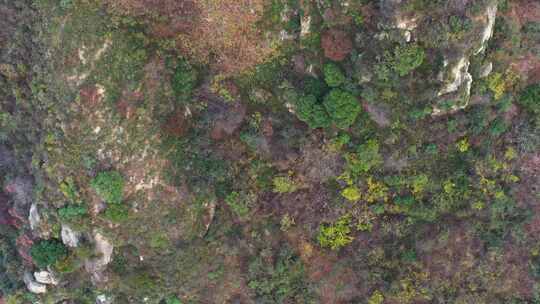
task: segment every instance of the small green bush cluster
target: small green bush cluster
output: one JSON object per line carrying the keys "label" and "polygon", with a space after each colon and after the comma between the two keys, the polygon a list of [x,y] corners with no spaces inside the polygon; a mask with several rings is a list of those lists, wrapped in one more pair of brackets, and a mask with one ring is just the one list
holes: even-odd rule
{"label": "small green bush cluster", "polygon": [[449,18],[449,25],[450,29],[451,37],[455,39],[460,39],[464,34],[472,29],[472,23],[470,19],[459,17],[461,16],[454,15]]}
{"label": "small green bush cluster", "polygon": [[379,166],[383,163],[383,159],[380,153],[380,149],[379,144],[377,140],[371,139],[364,143],[359,146],[356,153],[347,155],[346,159],[347,159],[348,168],[353,174],[357,175],[369,172],[373,168]]}
{"label": "small green bush cluster", "polygon": [[197,79],[197,73],[189,63],[185,60],[181,58],[174,69],[174,73],[171,79],[171,84],[176,97],[182,100],[188,100],[191,96],[192,92],[195,87]]}
{"label": "small green bush cluster", "polygon": [[415,44],[411,44],[409,45],[399,45],[394,48],[393,53],[387,51],[384,56],[384,60],[375,66],[375,72],[379,80],[386,82],[392,79],[392,72],[397,73],[400,77],[404,77],[424,63],[425,56],[425,52],[423,48]]}
{"label": "small green bush cluster", "polygon": [[405,76],[415,69],[419,67],[423,62],[425,58],[425,53],[424,49],[417,45],[413,44],[412,45],[400,46],[396,47],[394,50],[393,68],[401,77]]}
{"label": "small green bush cluster", "polygon": [[[347,78],[336,64],[332,63],[326,63],[323,68],[324,78],[326,85],[320,81],[314,78],[309,78],[304,81],[304,94],[292,93],[296,102],[296,113],[299,119],[307,123],[310,128],[327,128],[334,124],[337,128],[344,129],[348,129],[355,121],[361,110],[359,102],[355,96],[348,91],[340,88],[347,86]],[[333,89],[323,97],[327,89],[326,84]]]}
{"label": "small green bush cluster", "polygon": [[308,124],[309,127],[313,129],[318,128],[325,128],[329,127],[331,123],[330,118],[326,112],[323,106],[319,103],[314,95],[308,95],[300,97],[297,103],[296,113],[299,119],[304,122]]}
{"label": "small green bush cluster", "polygon": [[118,204],[122,202],[123,198],[123,193],[124,181],[122,177],[119,172],[115,171],[106,171],[98,174],[91,182],[91,186],[102,199],[107,203],[114,204]]}
{"label": "small green bush cluster", "polygon": [[16,290],[23,285],[20,279],[22,276],[21,272],[23,268],[17,251],[17,246],[15,240],[16,235],[10,227],[3,227],[0,230],[0,248],[0,294],[6,295]]}
{"label": "small green bush cluster", "polygon": [[346,78],[339,67],[336,64],[332,63],[328,63],[326,64],[325,64],[323,69],[325,82],[331,87],[334,88],[339,87],[345,83],[346,79]]}
{"label": "small green bush cluster", "polygon": [[120,222],[124,221],[127,217],[129,212],[129,207],[123,204],[111,204],[106,207],[107,208],[104,213],[105,218],[106,218],[113,222]]}
{"label": "small green bush cluster", "polygon": [[327,247],[333,250],[337,250],[349,244],[353,241],[353,237],[350,236],[351,230],[350,226],[351,224],[351,217],[347,215],[340,218],[339,220],[332,224],[325,225],[321,225],[317,239],[319,243],[322,247]]}
{"label": "small green bush cluster", "polygon": [[273,192],[280,193],[291,193],[297,190],[298,189],[298,185],[294,182],[290,176],[278,176],[273,178]]}
{"label": "small green bush cluster", "polygon": [[527,111],[539,118],[540,114],[540,83],[536,83],[525,88],[521,93],[518,101],[521,106]]}
{"label": "small green bush cluster", "polygon": [[305,274],[303,265],[300,259],[293,254],[292,250],[285,247],[279,254],[274,264],[268,264],[267,260],[260,256],[250,263],[249,268],[249,279],[248,286],[254,291],[257,296],[257,303],[309,303],[312,298],[312,293],[309,287],[305,282]]}
{"label": "small green bush cluster", "polygon": [[249,212],[249,206],[248,201],[243,198],[239,192],[234,191],[230,193],[230,194],[226,196],[225,201],[232,211],[240,217],[245,217]]}
{"label": "small green bush cluster", "polygon": [[82,205],[68,205],[68,206],[58,209],[58,213],[61,219],[66,220],[75,220],[80,218],[88,214],[88,210],[86,206]]}
{"label": "small green bush cluster", "polygon": [[334,89],[325,97],[323,103],[331,119],[336,126],[341,129],[347,129],[353,124],[360,113],[361,109],[359,102],[355,96],[348,92],[338,89]]}
{"label": "small green bush cluster", "polygon": [[103,216],[108,219],[114,222],[119,222],[125,220],[127,217],[129,209],[126,205],[122,204],[124,183],[123,177],[116,171],[106,171],[98,174],[91,182],[91,186],[96,192],[108,205]]}
{"label": "small green bush cluster", "polygon": [[38,242],[33,245],[30,251],[31,256],[34,262],[38,267],[43,268],[56,263],[58,261],[67,257],[68,253],[67,249],[62,242],[54,239],[49,240],[42,240]]}

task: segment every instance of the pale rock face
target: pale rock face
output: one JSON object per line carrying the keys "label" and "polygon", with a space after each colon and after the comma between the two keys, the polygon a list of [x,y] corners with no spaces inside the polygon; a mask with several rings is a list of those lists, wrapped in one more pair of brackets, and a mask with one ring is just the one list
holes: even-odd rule
{"label": "pale rock face", "polygon": [[37,282],[43,284],[52,285],[56,285],[59,283],[58,281],[51,272],[45,271],[40,271],[38,272],[34,272],[34,277]]}
{"label": "pale rock face", "polygon": [[114,247],[106,237],[99,233],[96,233],[95,238],[96,245],[96,249],[101,255],[101,256],[98,260],[100,264],[105,266],[111,262]]}
{"label": "pale rock face", "polygon": [[35,230],[39,227],[41,220],[37,207],[36,203],[33,203],[30,208],[29,213],[29,217],[28,217],[31,229],[34,230]]}
{"label": "pale rock face", "polygon": [[[492,37],[497,10],[497,1],[492,1],[485,9],[484,13],[474,18],[476,29],[480,31],[480,36],[471,36],[457,43],[454,49],[458,51],[461,55],[456,57],[448,56],[445,59],[445,68],[440,75],[439,79],[444,83],[437,95],[442,101],[447,100],[459,100],[460,103],[452,106],[449,110],[454,111],[466,108],[469,104],[470,98],[470,94],[473,78],[469,72],[470,58],[471,54],[478,54],[484,51],[488,40]],[[489,64],[484,66],[480,72],[480,77],[487,77],[493,67]],[[436,105],[433,110],[433,115],[439,115],[448,113],[448,110],[444,110]],[[448,59],[448,57],[452,57],[457,59]]]}
{"label": "pale rock face", "polygon": [[31,293],[38,294],[42,294],[47,292],[47,290],[46,285],[36,282],[33,277],[31,273],[27,272],[24,275],[23,279],[25,284],[27,288]]}
{"label": "pale rock face", "polygon": [[102,294],[103,295],[98,295],[96,298],[96,304],[111,304],[113,303],[111,298],[107,296]]}
{"label": "pale rock face", "polygon": [[300,32],[301,37],[304,37],[310,34],[311,32],[311,16],[307,15],[301,18],[301,34]]}
{"label": "pale rock face", "polygon": [[490,62],[482,66],[480,70],[479,77],[482,78],[488,77],[491,73],[493,69],[493,65],[492,62]]}
{"label": "pale rock face", "polygon": [[68,226],[66,225],[62,225],[61,234],[62,241],[66,246],[71,247],[77,247],[79,244],[80,233],[75,231]]}
{"label": "pale rock face", "polygon": [[111,261],[114,247],[108,239],[104,236],[98,232],[94,233],[95,250],[98,255],[97,258],[90,259],[85,262],[85,267],[86,271],[92,275],[92,279],[96,282],[103,282],[107,281],[107,280],[103,273],[107,266]]}
{"label": "pale rock face", "polygon": [[453,79],[453,81],[444,86],[438,94],[440,96],[457,91],[463,84],[467,85],[469,87],[468,92],[470,92],[470,85],[472,82],[472,77],[468,71],[470,63],[466,57],[463,57],[456,62],[453,66],[451,70],[451,74],[450,79]]}
{"label": "pale rock face", "polygon": [[486,7],[485,15],[486,21],[486,25],[482,33],[481,41],[481,45],[474,54],[478,54],[484,51],[486,47],[486,42],[492,37],[494,28],[497,11],[497,3],[495,2]]}

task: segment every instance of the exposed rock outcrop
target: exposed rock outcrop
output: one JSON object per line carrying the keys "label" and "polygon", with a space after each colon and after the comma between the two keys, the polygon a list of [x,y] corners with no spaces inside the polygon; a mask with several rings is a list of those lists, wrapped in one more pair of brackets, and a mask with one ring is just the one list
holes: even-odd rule
{"label": "exposed rock outcrop", "polygon": [[92,280],[95,282],[106,282],[107,278],[104,274],[106,267],[111,261],[114,247],[112,243],[104,236],[101,233],[97,232],[94,234],[95,250],[98,257],[89,259],[85,263],[85,267],[86,271],[92,275]]}
{"label": "exposed rock outcrop", "polygon": [[66,225],[62,225],[61,231],[61,235],[62,241],[66,246],[71,247],[77,247],[79,244],[79,240],[81,236],[82,235],[78,232],[73,230],[73,229]]}
{"label": "exposed rock outcrop", "polygon": [[36,294],[42,294],[47,292],[47,288],[46,285],[35,281],[34,278],[31,273],[27,272],[24,275],[23,279],[26,286],[29,291]]}
{"label": "exposed rock outcrop", "polygon": [[37,230],[40,224],[41,220],[41,218],[38,211],[37,206],[34,202],[30,207],[28,219],[30,224],[30,228],[33,230]]}
{"label": "exposed rock outcrop", "polygon": [[469,104],[470,98],[470,94],[473,78],[469,70],[471,56],[476,55],[484,51],[488,40],[491,38],[497,11],[497,1],[490,1],[483,12],[477,16],[471,16],[472,29],[466,33],[463,37],[452,43],[444,52],[445,59],[443,69],[439,75],[439,79],[443,84],[437,95],[438,100],[433,109],[433,115],[440,115],[466,108]]}
{"label": "exposed rock outcrop", "polygon": [[56,285],[59,283],[57,279],[51,272],[47,271],[40,271],[38,272],[34,272],[34,277],[37,282],[42,284],[51,285]]}

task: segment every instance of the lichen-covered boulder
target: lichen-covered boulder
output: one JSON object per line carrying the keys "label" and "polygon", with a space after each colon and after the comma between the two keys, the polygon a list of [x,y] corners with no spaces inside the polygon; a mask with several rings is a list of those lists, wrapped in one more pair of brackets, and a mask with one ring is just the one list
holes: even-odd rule
{"label": "lichen-covered boulder", "polygon": [[59,283],[57,278],[51,272],[47,271],[37,271],[39,272],[34,272],[34,277],[36,281],[37,282],[42,284],[51,285],[56,285]]}
{"label": "lichen-covered boulder", "polygon": [[23,279],[26,286],[28,290],[32,293],[38,294],[42,294],[47,292],[47,288],[46,285],[35,281],[34,278],[31,273],[27,272],[24,275]]}
{"label": "lichen-covered boulder", "polygon": [[95,282],[106,282],[107,278],[104,274],[107,265],[111,262],[114,248],[113,244],[104,236],[101,233],[97,232],[94,234],[95,250],[97,256],[96,258],[92,258],[86,261],[84,266],[85,266],[86,271],[92,275],[92,280]]}
{"label": "lichen-covered boulder", "polygon": [[61,231],[61,235],[62,241],[66,246],[71,247],[76,247],[79,245],[79,241],[82,234],[78,232],[73,230],[73,229],[66,225],[62,225]]}

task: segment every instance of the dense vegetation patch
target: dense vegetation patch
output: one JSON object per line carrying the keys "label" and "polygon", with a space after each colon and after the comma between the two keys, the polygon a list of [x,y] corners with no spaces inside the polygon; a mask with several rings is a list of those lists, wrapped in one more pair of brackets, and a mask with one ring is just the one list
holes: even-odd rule
{"label": "dense vegetation patch", "polygon": [[38,267],[43,268],[54,264],[59,261],[63,259],[67,256],[68,252],[67,248],[58,240],[53,239],[49,240],[41,240],[32,246],[30,253],[34,262]]}

